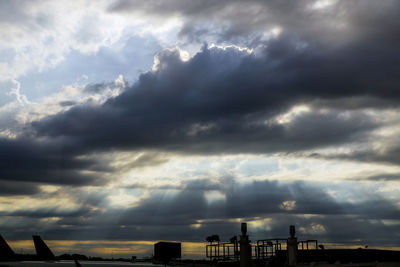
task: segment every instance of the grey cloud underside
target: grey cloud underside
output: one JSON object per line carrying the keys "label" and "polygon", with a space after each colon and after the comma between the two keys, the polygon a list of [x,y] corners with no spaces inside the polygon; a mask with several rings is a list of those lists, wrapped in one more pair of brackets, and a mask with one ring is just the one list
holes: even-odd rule
{"label": "grey cloud underside", "polygon": [[383,173],[383,174],[372,175],[364,177],[352,178],[354,180],[359,180],[380,181],[400,181],[400,173],[396,173],[394,174],[386,173],[388,174]]}
{"label": "grey cloud underside", "polygon": [[21,210],[6,212],[0,212],[0,216],[4,217],[7,216],[14,216],[18,217],[21,216],[29,218],[38,218],[59,217],[77,217],[88,214],[88,211],[86,209],[82,208],[83,209],[75,210],[68,210],[46,209],[39,209],[25,210]]}
{"label": "grey cloud underside", "polygon": [[[28,216],[33,220],[45,217],[59,216],[61,220],[45,229],[40,233],[51,239],[63,239],[67,236],[79,239],[154,240],[164,239],[169,240],[203,241],[206,236],[215,233],[220,234],[223,239],[227,239],[234,235],[239,233],[239,223],[227,220],[241,218],[248,221],[258,218],[270,219],[267,225],[271,229],[248,227],[253,240],[270,237],[287,237],[287,225],[296,224],[300,238],[317,238],[321,241],[353,243],[360,243],[374,241],[373,245],[399,245],[398,239],[394,238],[399,229],[399,224],[384,224],[383,219],[398,221],[400,210],[388,201],[376,195],[372,197],[370,201],[350,203],[344,200],[339,202],[330,197],[323,188],[300,182],[295,182],[282,184],[275,181],[270,181],[248,183],[243,185],[237,184],[231,179],[224,179],[218,182],[212,182],[208,180],[199,180],[188,183],[183,190],[171,195],[168,191],[155,193],[151,197],[141,200],[136,207],[125,209],[110,208],[105,211],[83,209],[73,212],[54,211],[53,215],[49,210],[14,213],[9,215],[10,218],[22,216]],[[205,195],[210,190],[214,190],[218,184],[220,191],[226,194],[226,201],[207,202]],[[289,211],[281,207],[283,201],[295,201],[295,207]],[[13,238],[17,238],[27,233],[31,229],[21,226],[20,231],[14,234]],[[99,196],[94,196],[95,202],[90,202],[83,200],[84,205],[99,205]],[[190,225],[201,223],[201,228],[194,228]],[[317,226],[324,230],[320,232],[311,229]],[[307,230],[298,230],[302,227]],[[358,239],[362,241],[353,241]]]}
{"label": "grey cloud underside", "polygon": [[[193,223],[197,220],[208,219],[226,219],[230,218],[263,217],[273,214],[303,214],[326,215],[360,215],[368,218],[393,219],[399,219],[400,210],[392,203],[381,197],[375,196],[368,201],[351,204],[344,201],[338,202],[328,195],[323,187],[317,187],[306,183],[298,182],[286,184],[280,184],[276,182],[255,182],[243,185],[236,184],[232,181],[225,180],[219,184],[220,190],[226,196],[226,200],[217,200],[211,204],[207,202],[203,193],[212,190],[217,190],[209,182],[204,181],[202,188],[198,182],[190,183],[174,197],[168,197],[167,193],[163,194],[155,194],[150,198],[143,200],[139,207],[126,211],[127,215],[124,220],[128,220],[131,224],[149,222],[159,224],[171,224],[188,221]],[[295,209],[285,209],[281,204],[286,201],[296,201]],[[181,216],[179,220],[171,219],[171,216]]]}
{"label": "grey cloud underside", "polygon": [[[20,187],[20,191],[33,192],[38,185],[33,183],[45,183],[65,185],[94,185],[103,183],[101,177],[98,177],[97,172],[106,172],[111,170],[100,164],[96,160],[84,159],[78,159],[76,153],[70,148],[74,146],[66,143],[41,142],[37,142],[29,138],[21,138],[17,140],[0,139],[0,182],[7,184],[14,183],[12,187],[16,189]],[[83,175],[82,170],[90,171]],[[7,194],[1,190],[0,194]]]}
{"label": "grey cloud underside", "polygon": [[180,32],[180,37],[185,37],[190,41],[197,41],[202,42],[206,38],[214,35],[217,42],[240,42],[256,46],[259,34],[274,27],[279,27],[289,34],[295,36],[306,36],[314,40],[319,40],[329,45],[351,42],[360,38],[371,41],[382,40],[386,42],[399,42],[398,30],[400,25],[396,18],[400,10],[400,5],[395,1],[387,1],[383,4],[370,0],[364,1],[354,0],[350,1],[340,0],[322,10],[312,9],[313,4],[317,2],[305,0],[284,2],[275,0],[264,1],[260,0],[242,1],[234,1],[226,0],[220,1],[214,0],[198,2],[173,0],[163,1],[133,1],[119,0],[110,5],[109,11],[115,13],[130,14],[143,13],[157,17],[165,18],[178,15],[186,20]]}
{"label": "grey cloud underside", "polygon": [[[370,149],[358,151],[353,151],[346,153],[337,153],[329,155],[325,155],[318,153],[312,153],[307,156],[313,158],[323,159],[330,160],[335,159],[351,161],[356,161],[370,163],[377,163],[395,165],[400,165],[400,146],[396,143],[392,143],[391,146],[387,147],[384,149],[375,148],[377,149]],[[388,175],[387,178],[382,177],[379,175],[375,177],[378,180],[396,180],[396,175]],[[362,179],[372,179],[376,176],[372,176],[367,178],[359,178]]]}
{"label": "grey cloud underside", "polygon": [[[6,140],[1,141],[4,163],[1,179],[77,184],[87,184],[96,180],[96,173],[82,175],[81,170],[105,171],[108,163],[95,163],[78,157],[95,151],[120,150],[160,150],[184,153],[259,153],[292,152],[368,140],[368,133],[381,125],[366,113],[357,112],[359,102],[362,107],[385,108],[389,105],[396,108],[398,104],[397,66],[390,63],[399,58],[398,53],[385,52],[378,57],[375,53],[381,52],[379,44],[360,44],[333,50],[328,47],[310,46],[298,49],[294,41],[285,36],[269,42],[263,56],[255,56],[236,49],[205,48],[187,62],[180,61],[177,50],[164,50],[158,56],[160,63],[157,70],[141,75],[138,81],[118,96],[101,105],[95,106],[91,104],[75,106],[66,112],[47,117],[32,124],[33,136],[25,136],[12,141]],[[274,118],[296,104],[312,104],[317,102],[315,109],[294,118],[288,124],[278,124]],[[320,112],[321,101],[336,101],[335,108],[328,112]],[[346,109],[355,97],[353,111],[345,113],[338,106],[338,100],[344,99]],[[51,140],[48,146],[38,145],[34,138],[44,138]],[[360,96],[380,101],[359,101]],[[101,88],[100,84],[87,89]],[[372,52],[362,51],[367,46]],[[15,168],[24,164],[25,168]]]}
{"label": "grey cloud underside", "polygon": [[40,192],[39,188],[38,188],[37,184],[29,182],[19,182],[12,180],[13,181],[8,181],[0,180],[0,195],[6,195],[4,196],[11,195],[9,196],[16,195],[32,195]]}
{"label": "grey cloud underside", "polygon": [[[280,36],[269,40],[254,39],[254,47],[264,47],[254,55],[234,48],[204,48],[187,62],[180,61],[177,50],[163,50],[158,55],[158,70],[142,74],[136,83],[127,87],[125,91],[101,105],[86,104],[76,105],[71,102],[60,102],[61,106],[72,106],[68,111],[44,118],[27,127],[29,133],[14,140],[1,140],[0,156],[3,160],[0,179],[81,185],[105,182],[100,179],[103,173],[115,171],[106,161],[85,159],[80,156],[99,152],[125,150],[139,150],[168,151],[193,154],[246,153],[288,153],[347,144],[368,142],[372,131],[383,124],[359,109],[366,108],[399,108],[399,66],[400,59],[397,20],[393,18],[398,6],[395,2],[377,7],[372,1],[367,4],[377,8],[362,10],[374,18],[380,18],[371,28],[372,18],[363,16],[355,4],[340,2],[329,10],[329,21],[334,21],[340,13],[346,24],[346,31],[336,31],[322,27],[335,40],[330,43],[311,29],[305,27],[297,32],[292,29],[297,29],[288,17],[282,15],[287,5],[277,1],[263,2],[251,2],[263,8],[256,16],[261,26],[270,21],[267,15],[274,9],[280,26],[284,29]],[[299,104],[306,104],[312,107],[312,111],[295,117],[287,124],[278,124],[274,117]],[[301,24],[310,20],[318,20],[319,15],[303,8],[307,4],[293,1],[294,8],[289,12],[299,12],[295,20]],[[148,2],[137,6],[157,15],[157,9],[174,12],[174,1],[170,1],[166,9],[162,3]],[[197,10],[197,5],[189,1],[180,12],[184,15],[194,15],[201,20],[206,5]],[[86,93],[103,91],[108,84],[87,85]],[[216,20],[224,5],[210,0],[209,5],[217,5],[222,8],[211,12]],[[236,5],[242,4],[235,1],[231,14],[225,13],[225,20],[235,17]],[[135,167],[150,160],[142,158],[131,165]],[[242,23],[250,32],[256,25]],[[113,11],[118,12],[118,6],[132,3],[114,4]],[[161,159],[150,164],[161,164],[169,159]],[[347,11],[335,13],[331,9]],[[83,174],[84,169],[92,172]],[[345,38],[346,42],[336,41]]]}
{"label": "grey cloud underside", "polygon": [[[394,142],[389,150],[355,152],[331,156],[311,154],[314,149],[369,143],[372,132],[386,125],[362,109],[399,109],[400,37],[400,4],[395,1],[340,1],[323,11],[310,11],[310,1],[205,1],[166,1],[117,1],[110,7],[109,12],[129,14],[135,12],[150,14],[163,19],[171,15],[180,15],[185,23],[179,34],[181,45],[211,39],[220,44],[236,44],[253,48],[255,53],[249,54],[236,48],[204,48],[187,62],[181,61],[177,50],[163,50],[158,55],[159,69],[142,74],[136,83],[130,85],[118,96],[100,105],[75,103],[71,101],[62,101],[58,104],[70,110],[25,125],[27,131],[15,139],[0,139],[0,195],[32,195],[37,198],[50,198],[50,194],[41,190],[40,184],[57,184],[63,187],[51,197],[68,195],[79,207],[75,209],[61,208],[41,208],[4,212],[0,214],[8,222],[0,225],[0,231],[12,239],[25,239],[35,231],[49,239],[74,239],[183,240],[204,241],[205,235],[220,234],[224,240],[239,232],[239,224],[231,220],[239,218],[246,220],[270,218],[269,229],[249,228],[252,239],[272,237],[287,237],[287,225],[296,224],[301,238],[333,242],[358,243],[400,246],[400,212],[397,204],[375,192],[358,201],[336,200],[329,193],[329,182],[320,186],[302,183],[257,182],[239,185],[231,177],[219,181],[201,180],[174,185],[150,186],[146,184],[134,183],[122,189],[133,193],[148,189],[151,196],[140,200],[137,206],[125,208],[112,207],[108,199],[109,193],[91,194],[76,186],[103,185],[115,172],[166,163],[172,153],[202,154],[271,153],[297,153],[311,157],[399,164],[399,150]],[[117,170],[102,153],[122,151],[145,152]],[[309,105],[312,111],[303,113],[282,124],[274,119],[299,104]],[[110,83],[88,85],[83,93],[101,94]],[[399,180],[396,174],[386,175],[366,175],[364,180]],[[227,199],[210,202],[205,196],[212,191],[220,191]],[[275,27],[282,28],[279,36],[265,39],[262,35]],[[21,13],[15,20],[26,20]],[[192,227],[200,222],[201,228]],[[53,216],[61,219],[52,221]]]}
{"label": "grey cloud underside", "polygon": [[[102,106],[83,106],[75,107],[66,112],[32,123],[38,136],[59,137],[66,137],[82,144],[82,150],[114,148],[123,149],[156,149],[195,153],[238,153],[267,153],[285,151],[289,152],[362,140],[366,137],[365,133],[378,127],[379,123],[365,113],[359,112],[344,114],[338,110],[326,113],[316,111],[296,117],[289,124],[279,124],[272,118],[297,104],[308,104],[319,99],[336,99],[366,96],[378,99],[387,104],[386,99],[396,107],[398,106],[396,67],[387,63],[384,57],[369,57],[361,51],[362,47],[344,48],[332,51],[323,47],[309,47],[298,50],[290,39],[283,38],[270,42],[264,57],[256,57],[232,48],[224,50],[216,48],[210,49],[205,48],[186,63],[179,60],[177,51],[164,51],[159,54],[159,69],[142,75],[137,83],[115,98],[109,100]],[[393,52],[387,60],[398,57]],[[367,68],[364,61],[370,61]],[[377,51],[378,46],[370,48]]]}
{"label": "grey cloud underside", "polygon": [[112,167],[110,164],[112,158],[108,157],[102,157],[97,153],[97,157],[91,156],[82,157],[82,146],[78,143],[66,141],[62,138],[58,140],[37,142],[30,137],[26,136],[13,140],[0,138],[0,195],[27,195],[41,193],[39,185],[50,184],[65,186],[101,186],[108,182],[107,174],[109,176],[118,172],[122,172],[136,168],[141,168],[159,165],[167,162],[169,158],[161,153],[151,153],[153,152],[142,153],[134,159],[117,167]]}

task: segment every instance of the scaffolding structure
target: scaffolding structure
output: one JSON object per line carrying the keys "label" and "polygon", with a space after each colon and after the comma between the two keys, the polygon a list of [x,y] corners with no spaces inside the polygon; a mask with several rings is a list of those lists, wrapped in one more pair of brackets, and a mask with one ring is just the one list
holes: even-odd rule
{"label": "scaffolding structure", "polygon": [[215,243],[211,242],[210,244],[206,245],[206,257],[211,261],[224,261],[222,262],[231,261],[238,261],[239,259],[239,254],[240,252],[237,240],[234,240],[234,242],[217,242]]}
{"label": "scaffolding structure", "polygon": [[287,239],[281,238],[271,238],[273,239],[269,239],[257,240],[257,244],[254,248],[255,252],[255,256],[257,260],[270,259],[268,258],[275,257],[278,251],[286,250],[286,245]]}
{"label": "scaffolding structure", "polygon": [[306,263],[316,259],[321,259],[324,255],[324,246],[319,244],[317,240],[304,240],[299,241],[295,236],[295,230],[294,226],[290,226],[290,238],[270,238],[257,240],[256,244],[251,244],[247,234],[247,225],[242,222],[242,234],[239,241],[236,236],[232,237],[229,242],[220,242],[219,235],[213,235],[206,238],[209,243],[206,247],[206,257],[212,262],[240,262],[240,266],[251,266],[252,261],[262,264],[268,263],[277,264],[288,264],[293,265],[293,263]]}
{"label": "scaffolding structure", "polygon": [[298,243],[298,247],[299,251],[301,247],[301,250],[314,250],[312,249],[318,250],[318,240],[307,240],[303,241],[299,241]]}

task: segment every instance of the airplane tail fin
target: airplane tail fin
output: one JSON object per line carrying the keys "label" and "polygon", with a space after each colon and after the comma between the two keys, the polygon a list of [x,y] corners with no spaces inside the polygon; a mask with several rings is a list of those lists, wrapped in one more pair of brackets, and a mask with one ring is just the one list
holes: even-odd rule
{"label": "airplane tail fin", "polygon": [[82,267],[82,265],[77,261],[79,260],[74,259],[74,260],[76,267]]}
{"label": "airplane tail fin", "polygon": [[15,259],[16,257],[16,256],[14,252],[10,247],[3,237],[0,234],[0,261],[10,261]]}
{"label": "airplane tail fin", "polygon": [[41,260],[48,260],[55,261],[56,259],[54,255],[47,245],[45,243],[40,236],[36,235],[32,235],[37,255],[37,257]]}

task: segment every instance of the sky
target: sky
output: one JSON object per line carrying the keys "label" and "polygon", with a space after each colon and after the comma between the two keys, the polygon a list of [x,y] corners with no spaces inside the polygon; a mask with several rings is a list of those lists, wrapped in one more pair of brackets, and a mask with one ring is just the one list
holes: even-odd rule
{"label": "sky", "polygon": [[218,233],[223,241],[240,234],[240,222],[247,222],[250,240],[289,236],[289,225],[295,225],[299,239],[317,239],[328,247],[371,247],[400,249],[400,36],[400,1],[351,0],[245,1],[228,0],[69,1],[1,0],[0,6],[0,233],[17,252],[32,250],[31,234],[40,234],[58,254],[73,252],[104,256],[117,255],[152,255],[152,243],[159,240],[183,241],[184,257],[204,257],[205,236]]}

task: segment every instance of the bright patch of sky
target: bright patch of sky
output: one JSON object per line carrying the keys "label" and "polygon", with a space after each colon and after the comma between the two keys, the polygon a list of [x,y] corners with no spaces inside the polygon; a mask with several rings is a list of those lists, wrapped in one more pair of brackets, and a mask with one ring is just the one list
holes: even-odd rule
{"label": "bright patch of sky", "polygon": [[120,40],[107,47],[100,47],[99,51],[94,54],[83,54],[78,51],[71,51],[69,54],[65,55],[65,59],[54,67],[45,71],[33,73],[20,78],[21,87],[25,95],[32,101],[37,101],[45,96],[53,93],[63,86],[73,84],[77,82],[81,83],[90,84],[112,81],[122,74],[127,81],[134,82],[140,74],[147,71],[152,66],[154,55],[160,48],[156,39],[149,36],[133,36],[126,40]]}

